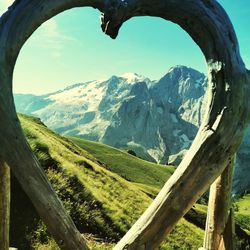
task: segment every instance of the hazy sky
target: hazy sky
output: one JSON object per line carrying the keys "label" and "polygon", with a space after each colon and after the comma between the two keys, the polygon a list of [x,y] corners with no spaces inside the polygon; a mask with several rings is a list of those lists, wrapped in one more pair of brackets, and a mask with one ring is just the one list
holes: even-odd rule
{"label": "hazy sky", "polygon": [[[170,67],[180,64],[189,66],[201,71],[206,72],[206,68],[204,58],[199,48],[183,30],[176,25],[159,18],[145,17],[138,17],[130,20],[124,24],[116,40],[112,40],[101,32],[99,21],[99,12],[90,8],[77,8],[62,13],[41,26],[26,43],[21,52],[17,62],[14,74],[14,91],[17,93],[33,93],[38,94],[51,92],[65,87],[74,83],[97,79],[103,79],[113,75],[117,75],[127,72],[135,72],[146,76],[152,79],[158,79],[164,75]],[[238,37],[242,56],[248,68],[250,68],[250,0],[219,0],[227,11],[235,27]],[[9,0],[0,0],[0,16],[7,7],[13,1]]]}

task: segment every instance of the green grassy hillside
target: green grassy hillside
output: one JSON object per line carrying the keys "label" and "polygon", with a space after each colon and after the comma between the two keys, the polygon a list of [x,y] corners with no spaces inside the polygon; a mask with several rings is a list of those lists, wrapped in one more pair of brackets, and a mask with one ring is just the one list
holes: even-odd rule
{"label": "green grassy hillside", "polygon": [[[89,154],[66,139],[56,134],[49,130],[37,120],[26,116],[20,115],[22,126],[31,147],[39,160],[52,184],[59,196],[64,202],[65,206],[70,213],[80,231],[90,233],[97,234],[104,239],[117,241],[130,226],[139,216],[151,201],[149,197],[125,180],[102,167],[98,165],[95,159]],[[140,203],[140,207],[138,207],[137,203]]]}
{"label": "green grassy hillside", "polygon": [[236,204],[238,208],[238,212],[243,215],[249,216],[250,218],[250,194],[248,194],[244,196],[239,199],[236,203]]}
{"label": "green grassy hillside", "polygon": [[[144,161],[125,152],[100,143],[90,141],[78,138],[70,137],[71,140],[85,150],[89,152],[97,158],[102,161],[102,162],[106,168],[122,176],[126,176],[126,179],[132,182],[141,190],[153,197],[156,195],[165,182],[173,172],[174,168],[170,166],[159,165],[152,163]],[[248,195],[243,197],[236,202],[236,206],[238,209],[235,214],[236,218],[236,221],[246,233],[250,234],[250,195]],[[191,212],[185,216],[188,220],[200,226],[204,227],[206,218],[206,211],[207,207],[197,204],[194,209],[195,213],[195,217]]]}
{"label": "green grassy hillside", "polygon": [[[236,204],[236,219],[241,226],[245,231],[246,233],[250,235],[250,194],[247,194],[239,199],[235,204]],[[249,248],[250,250],[250,245]],[[250,236],[249,237],[250,239]]]}
{"label": "green grassy hillside", "polygon": [[[151,197],[155,195],[160,187],[168,178],[173,171],[173,167],[161,166],[146,162],[120,151],[106,146],[85,141],[83,146],[79,141],[73,140],[84,148],[79,147],[69,139],[52,132],[37,119],[23,115],[19,115],[23,129],[31,147],[61,200],[74,221],[77,227],[88,239],[93,249],[112,249],[113,242],[117,242],[144,211],[152,201]],[[58,249],[46,229],[45,225],[41,222],[32,205],[14,177],[12,177],[11,225],[11,245],[21,250],[37,249],[42,250],[51,250]],[[196,249],[202,245],[203,231],[183,218],[170,235],[162,245],[160,249]]]}
{"label": "green grassy hillside", "polygon": [[161,188],[166,181],[173,173],[175,169],[174,167],[152,163],[141,159],[126,152],[100,143],[77,138],[69,137],[72,141],[83,149],[90,153],[97,159],[98,159],[100,164],[109,170],[119,175],[125,179],[132,182],[144,184],[150,186],[157,188]]}

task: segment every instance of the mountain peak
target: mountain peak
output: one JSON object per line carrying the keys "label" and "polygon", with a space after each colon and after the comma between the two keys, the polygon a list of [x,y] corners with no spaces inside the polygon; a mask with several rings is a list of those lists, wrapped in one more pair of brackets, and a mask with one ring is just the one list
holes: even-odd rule
{"label": "mountain peak", "polygon": [[168,74],[169,73],[176,70],[181,70],[192,69],[187,67],[188,66],[181,65],[177,65],[172,67],[168,70]]}
{"label": "mountain peak", "polygon": [[119,76],[126,79],[128,83],[132,83],[140,81],[146,81],[144,80],[149,79],[145,77],[136,73],[128,72],[125,73]]}
{"label": "mountain peak", "polygon": [[170,74],[178,74],[178,73],[182,75],[185,74],[200,75],[205,75],[200,72],[190,67],[185,66],[181,65],[177,65],[172,67],[168,70],[167,75]]}
{"label": "mountain peak", "polygon": [[132,78],[140,76],[136,73],[132,72],[126,72],[121,75],[120,76],[124,78]]}

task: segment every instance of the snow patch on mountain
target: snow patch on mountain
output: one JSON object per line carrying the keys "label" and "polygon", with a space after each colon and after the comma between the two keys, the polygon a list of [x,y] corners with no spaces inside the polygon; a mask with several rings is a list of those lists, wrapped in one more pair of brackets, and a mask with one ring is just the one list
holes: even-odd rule
{"label": "snow patch on mountain", "polygon": [[[134,73],[128,73],[118,76],[113,76],[108,79],[91,81],[84,83],[77,83],[57,92],[42,96],[28,95],[15,95],[16,106],[18,111],[40,117],[47,126],[64,135],[77,136],[102,142],[120,148],[132,149],[142,158],[160,163],[178,165],[190,146],[202,122],[209,96],[206,92],[208,82],[205,75],[193,69],[183,66],[172,67],[159,81],[152,81],[148,78]],[[249,179],[244,178],[250,171],[248,164],[250,158],[249,141],[244,140],[240,151],[237,156],[237,160],[234,187],[235,191],[250,189],[250,183]],[[250,138],[250,131],[245,138]]]}

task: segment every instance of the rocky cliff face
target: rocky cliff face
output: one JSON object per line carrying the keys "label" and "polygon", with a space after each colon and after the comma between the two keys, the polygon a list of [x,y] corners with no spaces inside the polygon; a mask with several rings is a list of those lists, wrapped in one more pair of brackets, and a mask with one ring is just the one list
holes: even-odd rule
{"label": "rocky cliff face", "polygon": [[[201,123],[207,101],[205,93],[207,86],[207,80],[205,75],[193,69],[182,66],[177,66],[170,69],[168,73],[158,81],[151,81],[147,78],[133,73],[128,73],[121,76],[113,76],[107,80],[94,81],[73,85],[61,91],[43,96],[23,95],[15,95],[16,106],[18,111],[40,117],[47,126],[65,135],[77,136],[99,141],[116,147],[133,149],[138,155],[148,160],[177,165],[191,144]],[[249,178],[245,178],[246,174],[250,175],[250,169],[248,165],[250,158],[249,130],[237,158],[234,186],[235,190],[242,191],[250,188]]]}
{"label": "rocky cliff face", "polygon": [[[117,147],[128,147],[133,149],[136,153],[145,158],[153,158],[156,162],[178,164],[180,152],[183,153],[190,145],[196,133],[197,129],[196,125],[200,124],[200,113],[192,108],[195,104],[200,108],[205,90],[206,86],[206,79],[204,75],[196,71],[186,67],[176,67],[171,69],[162,79],[149,85],[144,82],[136,82],[123,100],[119,108],[112,117],[112,121],[101,139],[104,143],[110,144]],[[189,122],[193,119],[194,123]]]}

